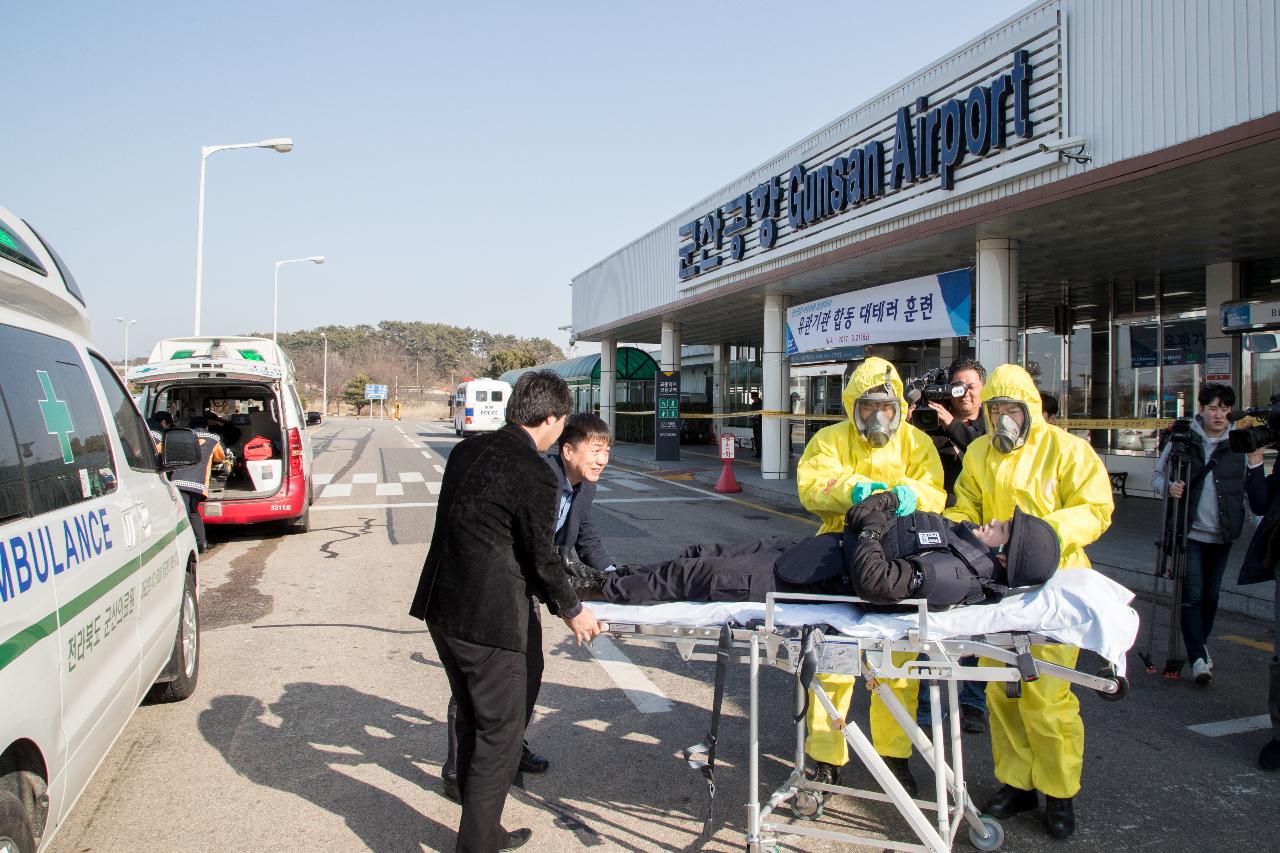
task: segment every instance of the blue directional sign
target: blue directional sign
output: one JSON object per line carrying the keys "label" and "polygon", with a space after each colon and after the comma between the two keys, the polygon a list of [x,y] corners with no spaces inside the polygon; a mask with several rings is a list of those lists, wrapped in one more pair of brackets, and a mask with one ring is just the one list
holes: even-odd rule
{"label": "blue directional sign", "polygon": [[385,384],[366,384],[365,389],[365,400],[386,400],[388,397],[388,386]]}

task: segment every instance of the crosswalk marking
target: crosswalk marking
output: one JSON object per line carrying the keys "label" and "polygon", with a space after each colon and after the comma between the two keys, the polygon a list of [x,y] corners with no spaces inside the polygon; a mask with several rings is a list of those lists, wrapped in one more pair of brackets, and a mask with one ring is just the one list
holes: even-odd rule
{"label": "crosswalk marking", "polygon": [[1256,716],[1239,718],[1223,721],[1188,726],[1187,728],[1196,733],[1210,737],[1218,737],[1271,728],[1270,715],[1258,715]]}
{"label": "crosswalk marking", "polygon": [[349,484],[328,484],[321,493],[321,498],[349,497],[352,491],[352,486]]}
{"label": "crosswalk marking", "polygon": [[352,504],[316,504],[311,507],[311,511],[371,510],[396,509],[427,508],[438,506],[437,502],[384,502],[380,503]]}
{"label": "crosswalk marking", "polygon": [[609,478],[610,482],[616,485],[621,485],[636,491],[652,491],[654,487],[638,479],[622,475],[615,474]]}
{"label": "crosswalk marking", "polygon": [[438,464],[433,464],[433,468],[437,474],[443,474],[444,470],[443,466]]}
{"label": "crosswalk marking", "polygon": [[325,485],[331,482],[333,478],[334,474],[317,474],[312,475],[313,484],[318,485]]}
{"label": "crosswalk marking", "polygon": [[359,473],[352,476],[352,483],[357,484],[370,484],[378,482],[378,475],[375,473]]}
{"label": "crosswalk marking", "polygon": [[608,636],[600,635],[588,647],[596,660],[609,676],[641,713],[657,713],[668,712],[672,709],[672,705],[662,692],[660,688],[649,679],[640,668],[630,661],[623,652]]}
{"label": "crosswalk marking", "polygon": [[426,450],[422,450],[421,452],[423,456],[429,460],[433,458],[430,452]]}
{"label": "crosswalk marking", "polygon": [[402,483],[413,482],[424,482],[425,479],[422,473],[417,471],[411,471],[407,472],[399,472],[399,479]]}
{"label": "crosswalk marking", "polygon": [[441,484],[436,482],[427,482],[426,485],[429,492],[434,495],[440,494]]}
{"label": "crosswalk marking", "polygon": [[375,494],[381,496],[402,496],[404,492],[402,483],[380,483],[376,485]]}

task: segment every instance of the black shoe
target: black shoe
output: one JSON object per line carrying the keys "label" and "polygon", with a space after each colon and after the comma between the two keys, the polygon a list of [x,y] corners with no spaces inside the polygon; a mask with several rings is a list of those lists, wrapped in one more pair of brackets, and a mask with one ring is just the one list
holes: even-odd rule
{"label": "black shoe", "polygon": [[962,726],[963,731],[967,733],[980,734],[987,732],[987,723],[985,713],[979,708],[973,706],[961,705],[960,707]]}
{"label": "black shoe", "polygon": [[589,578],[596,574],[596,570],[573,557],[567,549],[564,549],[559,552],[562,564],[567,575],[571,578]]}
{"label": "black shoe", "polygon": [[1075,832],[1075,820],[1072,798],[1061,799],[1046,795],[1046,800],[1044,818],[1044,824],[1049,835],[1056,839],[1066,839]]}
{"label": "black shoe", "polygon": [[806,761],[804,773],[806,779],[827,785],[837,785],[839,778],[839,767],[829,763],[810,759]]}
{"label": "black shoe", "polygon": [[594,601],[603,600],[602,584],[604,579],[604,573],[584,566],[592,573],[590,577],[582,577],[571,574],[568,579],[570,584],[580,601]]}
{"label": "black shoe", "polygon": [[1262,748],[1258,756],[1257,763],[1260,769],[1270,772],[1275,772],[1280,769],[1280,739],[1273,739]]}
{"label": "black shoe", "polygon": [[538,774],[546,772],[549,767],[549,761],[544,757],[532,752],[526,744],[523,747],[519,767],[520,772]]}
{"label": "black shoe", "polygon": [[1020,813],[1035,810],[1039,805],[1038,793],[1034,790],[1024,790],[1006,784],[990,799],[984,809],[984,813],[998,819],[1005,819]]}
{"label": "black shoe", "polygon": [[455,775],[442,775],[442,789],[445,796],[456,803],[461,804],[462,800],[461,794]]}
{"label": "black shoe", "polygon": [[527,828],[521,828],[507,832],[506,840],[498,849],[501,851],[513,850],[523,846],[530,840],[532,833],[531,829]]}
{"label": "black shoe", "polygon": [[906,790],[913,799],[918,795],[918,787],[909,766],[909,758],[885,757],[883,759],[893,774]]}

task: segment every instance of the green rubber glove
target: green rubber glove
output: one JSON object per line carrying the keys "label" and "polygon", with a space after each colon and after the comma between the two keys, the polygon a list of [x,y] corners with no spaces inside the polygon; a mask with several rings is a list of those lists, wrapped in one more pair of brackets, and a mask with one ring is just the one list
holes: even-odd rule
{"label": "green rubber glove", "polygon": [[900,517],[913,513],[916,509],[917,503],[916,493],[907,485],[898,485],[893,488],[892,491],[898,499],[899,504],[895,514]]}
{"label": "green rubber glove", "polygon": [[877,491],[882,491],[887,489],[887,485],[879,482],[861,481],[853,485],[851,493],[851,504],[856,505]]}

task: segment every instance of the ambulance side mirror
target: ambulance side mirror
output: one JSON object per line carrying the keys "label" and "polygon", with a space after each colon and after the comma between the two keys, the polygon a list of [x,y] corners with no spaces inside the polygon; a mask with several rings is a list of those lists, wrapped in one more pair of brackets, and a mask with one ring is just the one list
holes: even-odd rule
{"label": "ambulance side mirror", "polygon": [[200,460],[199,440],[193,430],[181,428],[174,428],[165,431],[162,442],[160,457],[160,468],[165,471],[172,471],[198,464]]}

